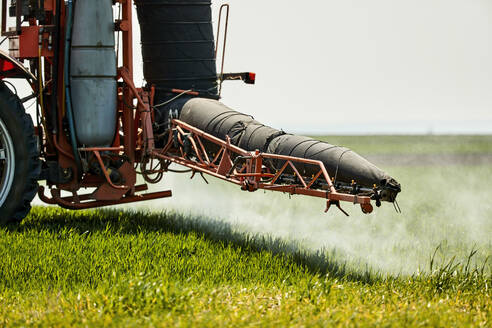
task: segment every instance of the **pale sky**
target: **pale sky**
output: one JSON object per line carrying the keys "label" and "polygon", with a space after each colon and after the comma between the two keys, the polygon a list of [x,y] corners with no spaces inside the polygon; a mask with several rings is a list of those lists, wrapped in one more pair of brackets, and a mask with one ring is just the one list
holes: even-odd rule
{"label": "pale sky", "polygon": [[[230,0],[231,8],[229,39],[226,61],[226,70],[254,70],[257,74],[257,85],[253,87],[229,81],[224,90],[224,102],[244,112],[250,113],[263,122],[273,126],[303,132],[334,133],[395,132],[402,133],[441,132],[492,133],[492,0],[334,0],[288,1]],[[221,4],[215,0],[214,9]]]}
{"label": "pale sky", "polygon": [[[252,71],[257,73],[257,84],[252,86],[236,82],[224,82],[223,102],[237,110],[251,114],[263,123],[292,132],[331,134],[392,133],[492,133],[492,2],[488,0],[308,0],[300,1],[258,0],[230,0],[231,10],[225,72]],[[136,84],[141,86],[142,80],[138,25],[135,26],[135,70]],[[213,1],[215,21],[221,1]]]}

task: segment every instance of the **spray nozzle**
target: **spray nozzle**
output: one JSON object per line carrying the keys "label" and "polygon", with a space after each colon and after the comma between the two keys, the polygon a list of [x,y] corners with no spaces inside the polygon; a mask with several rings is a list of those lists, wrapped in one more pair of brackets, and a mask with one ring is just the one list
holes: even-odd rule
{"label": "spray nozzle", "polygon": [[336,200],[328,200],[327,205],[327,209],[326,207],[325,213],[327,213],[331,207],[333,205],[334,205],[344,214],[348,217],[349,215],[346,211],[342,209],[340,205],[340,201]]}

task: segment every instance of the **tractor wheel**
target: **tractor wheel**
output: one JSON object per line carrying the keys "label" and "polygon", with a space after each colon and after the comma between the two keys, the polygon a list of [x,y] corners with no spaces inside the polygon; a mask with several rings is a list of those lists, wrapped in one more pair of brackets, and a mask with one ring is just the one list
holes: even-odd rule
{"label": "tractor wheel", "polygon": [[41,167],[37,147],[37,143],[34,133],[34,127],[31,118],[26,112],[19,99],[4,83],[0,81],[0,225],[6,224],[12,222],[19,222],[27,215],[31,208],[30,204],[36,194],[38,187],[37,179],[40,173]]}

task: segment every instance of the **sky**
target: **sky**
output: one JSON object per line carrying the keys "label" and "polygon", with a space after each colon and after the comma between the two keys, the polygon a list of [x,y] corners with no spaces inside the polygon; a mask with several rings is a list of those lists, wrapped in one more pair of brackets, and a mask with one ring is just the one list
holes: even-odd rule
{"label": "sky", "polygon": [[[223,101],[241,111],[250,113],[263,122],[276,127],[302,132],[317,133],[492,133],[492,1],[486,0],[307,0],[300,2],[288,1],[230,0],[231,8],[229,39],[225,67],[227,71],[251,70],[257,73],[257,85],[253,87],[232,82],[226,82]],[[214,9],[219,8],[220,2],[214,0]]]}
{"label": "sky", "polygon": [[[225,67],[226,72],[252,71],[258,74],[255,87],[237,82],[224,82],[223,102],[235,109],[252,115],[261,122],[291,132],[311,134],[427,134],[458,133],[473,134],[492,133],[492,2],[487,0],[305,0],[301,2],[273,0],[230,0],[231,9]],[[139,37],[139,28],[135,25],[134,31],[135,65],[136,86],[143,84]],[[221,2],[213,1],[215,24]]]}

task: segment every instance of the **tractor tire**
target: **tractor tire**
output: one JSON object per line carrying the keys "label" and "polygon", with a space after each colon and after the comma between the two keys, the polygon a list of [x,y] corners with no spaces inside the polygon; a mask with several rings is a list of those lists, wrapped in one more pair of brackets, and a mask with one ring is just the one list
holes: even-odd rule
{"label": "tractor tire", "polygon": [[34,126],[31,118],[26,112],[18,97],[7,87],[5,83],[0,81],[0,225],[4,225],[8,223],[19,222],[28,214],[31,208],[31,202],[37,193],[38,187],[38,178],[40,174],[41,166],[37,144],[37,140],[34,134]]}

